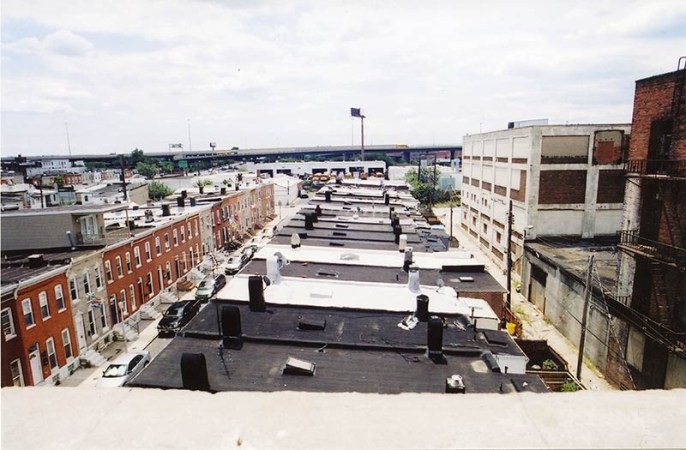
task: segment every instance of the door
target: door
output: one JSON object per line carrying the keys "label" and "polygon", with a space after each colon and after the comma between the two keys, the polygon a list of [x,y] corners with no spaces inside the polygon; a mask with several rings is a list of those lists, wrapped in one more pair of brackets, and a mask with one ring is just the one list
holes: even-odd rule
{"label": "door", "polygon": [[39,384],[44,380],[40,358],[38,348],[29,354],[29,359],[32,377],[34,386]]}
{"label": "door", "polygon": [[74,322],[78,341],[79,349],[81,350],[87,347],[86,335],[85,331],[83,318],[81,314],[77,312],[77,314],[74,318]]}

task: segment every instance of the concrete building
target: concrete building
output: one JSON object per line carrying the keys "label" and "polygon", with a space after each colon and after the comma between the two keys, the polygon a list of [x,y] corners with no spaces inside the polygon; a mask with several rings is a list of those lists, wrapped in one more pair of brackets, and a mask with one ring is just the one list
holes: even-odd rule
{"label": "concrete building", "polygon": [[618,326],[622,327],[624,341],[618,351],[625,354],[638,388],[686,387],[686,86],[686,58],[680,58],[677,71],[636,81],[632,128],[632,137],[626,165],[626,192],[619,246],[621,253],[617,300],[630,309],[631,315],[618,318]]}
{"label": "concrete building", "polygon": [[386,173],[386,163],[383,161],[300,161],[297,162],[254,163],[250,162],[245,163],[245,168],[252,172],[259,174],[267,173],[272,177],[280,173],[290,175],[298,176],[311,175],[320,173],[331,174],[353,174],[358,173],[372,174],[377,172]]}
{"label": "concrete building", "polygon": [[[584,238],[614,234],[620,228],[624,190],[624,161],[631,126],[625,124],[589,125],[564,125],[530,126],[465,136],[463,146],[463,170],[461,227],[477,242],[486,253],[504,268],[507,243],[508,206],[512,201],[513,227],[513,255],[520,257],[524,240],[544,236],[565,236]],[[517,262],[514,269],[520,271]]]}

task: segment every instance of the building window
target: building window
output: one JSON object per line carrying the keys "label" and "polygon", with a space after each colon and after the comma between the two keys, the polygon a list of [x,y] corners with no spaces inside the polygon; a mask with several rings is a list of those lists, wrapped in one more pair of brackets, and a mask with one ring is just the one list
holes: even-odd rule
{"label": "building window", "polygon": [[54,343],[54,339],[52,337],[48,339],[47,338],[46,343],[47,351],[51,372],[53,372],[58,368],[58,364],[56,356]]}
{"label": "building window", "polygon": [[102,329],[104,330],[108,328],[107,314],[106,313],[104,305],[100,307],[101,317],[100,315]]}
{"label": "building window", "polygon": [[69,284],[70,294],[72,302],[78,300],[78,294],[76,278],[72,276],[69,280]]}
{"label": "building window", "polygon": [[146,259],[148,262],[152,260],[151,249],[150,242],[145,242],[145,249]]}
{"label": "building window", "polygon": [[496,242],[500,243],[502,238],[502,234],[500,232],[496,231]]}
{"label": "building window", "polygon": [[165,248],[168,252],[170,248],[170,240],[169,233],[165,233],[164,236]]}
{"label": "building window", "polygon": [[19,358],[10,363],[10,370],[12,378],[12,382],[14,386],[18,387],[22,387],[25,385],[22,372],[21,364]]}
{"label": "building window", "polygon": [[188,232],[188,237],[190,241],[193,238],[192,233],[192,228],[190,223],[187,224]]}
{"label": "building window", "polygon": [[13,320],[12,312],[10,308],[3,308],[1,314],[2,330],[5,341],[16,337],[16,332]]}
{"label": "building window", "polygon": [[56,285],[54,289],[55,291],[56,303],[58,308],[58,312],[66,309],[62,285]]}
{"label": "building window", "polygon": [[49,309],[47,293],[45,291],[41,291],[43,292],[40,292],[38,298],[39,298],[39,302],[41,314],[42,319],[45,320],[49,318],[50,318],[50,309]]}
{"label": "building window", "polygon": [[171,282],[172,276],[171,267],[171,263],[168,261],[166,264],[166,277],[168,282]]}
{"label": "building window", "polygon": [[123,276],[123,270],[122,261],[120,256],[116,256],[115,261],[118,278],[124,277]]}
{"label": "building window", "polygon": [[128,307],[126,295],[124,288],[120,292],[120,298],[119,307],[123,317],[128,315]]}
{"label": "building window", "polygon": [[199,234],[199,226],[196,220],[195,225],[195,236],[197,237]]}
{"label": "building window", "polygon": [[180,229],[181,235],[181,242],[184,243],[186,242],[186,236],[185,227],[182,225]]}
{"label": "building window", "polygon": [[134,255],[136,267],[140,267],[142,264],[140,252],[140,248],[137,246],[135,247],[134,248]]}
{"label": "building window", "polygon": [[152,274],[151,272],[148,272],[146,276],[146,284],[148,291],[149,296],[153,296],[154,294],[154,288]]}
{"label": "building window", "polygon": [[35,325],[35,323],[32,310],[31,299],[24,299],[22,302],[22,308],[24,320],[24,323],[27,328],[31,327]]}
{"label": "building window", "polygon": [[155,245],[156,253],[158,256],[161,255],[161,244],[160,237],[155,237]]}
{"label": "building window", "polygon": [[90,283],[90,277],[88,272],[85,272],[83,276],[83,280],[84,290],[86,294],[87,295],[91,294],[92,291]]}
{"label": "building window", "polygon": [[131,307],[132,311],[135,311],[137,307],[137,303],[136,299],[135,288],[133,284],[132,283],[129,287],[129,294],[131,301]]}
{"label": "building window", "polygon": [[177,229],[174,229],[173,232],[173,245],[176,247],[178,244],[178,233]]}
{"label": "building window", "polygon": [[107,282],[109,283],[113,282],[113,277],[112,272],[111,263],[108,259],[108,261],[105,261],[105,271]]}
{"label": "building window", "polygon": [[130,252],[126,252],[125,256],[125,260],[126,268],[127,272],[130,273],[132,272],[132,265],[131,256]]}
{"label": "building window", "polygon": [[64,347],[65,357],[68,359],[72,357],[72,353],[70,337],[69,330],[67,329],[63,329],[61,335],[62,333],[62,339]]}
{"label": "building window", "polygon": [[100,265],[98,264],[95,269],[95,279],[96,289],[100,289],[103,288],[102,273],[102,269]]}

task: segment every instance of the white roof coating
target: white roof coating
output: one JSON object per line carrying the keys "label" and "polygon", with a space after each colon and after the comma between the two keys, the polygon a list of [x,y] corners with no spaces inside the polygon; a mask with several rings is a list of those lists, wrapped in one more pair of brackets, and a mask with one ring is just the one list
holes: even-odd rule
{"label": "white roof coating", "polygon": [[[448,286],[441,287],[420,285],[420,292],[411,292],[406,285],[345,281],[337,281],[330,279],[319,280],[287,277],[281,277],[281,281],[265,288],[264,297],[267,304],[279,304],[303,306],[332,307],[358,309],[371,309],[402,312],[413,312],[416,308],[416,297],[421,294],[429,296],[429,309],[430,313],[459,314],[481,318],[499,320],[486,301],[474,298],[458,297],[456,291]],[[217,294],[217,298],[244,301],[249,301],[248,275],[240,274],[235,277]]]}
{"label": "white roof coating", "polygon": [[[123,449],[128,448],[205,449],[274,449],[413,448],[680,448],[686,441],[686,390],[614,391],[610,392],[592,391],[552,394],[515,393],[509,394],[414,394],[384,395],[351,393],[265,392],[221,392],[214,394],[190,391],[129,388],[2,388],[2,450],[26,449],[83,448]],[[37,433],[37,424],[49,424],[49,430]]]}
{"label": "white roof coating", "polygon": [[[398,251],[390,251],[369,249],[303,246],[296,248],[286,245],[268,244],[257,252],[255,257],[264,259],[278,252],[289,261],[336,264],[359,266],[402,268],[404,260],[404,254]],[[413,264],[419,269],[431,269],[440,270],[444,265],[463,266],[479,264],[478,260],[468,251],[460,250],[456,251],[429,253],[413,252]]]}

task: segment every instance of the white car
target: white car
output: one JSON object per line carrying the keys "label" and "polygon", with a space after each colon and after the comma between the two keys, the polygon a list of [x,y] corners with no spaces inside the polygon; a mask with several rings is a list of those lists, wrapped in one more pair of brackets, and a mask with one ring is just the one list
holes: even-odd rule
{"label": "white car", "polygon": [[118,387],[122,386],[127,382],[132,379],[146,367],[151,360],[150,352],[146,351],[135,351],[126,353],[118,357],[103,371],[103,375],[97,383],[95,387]]}

